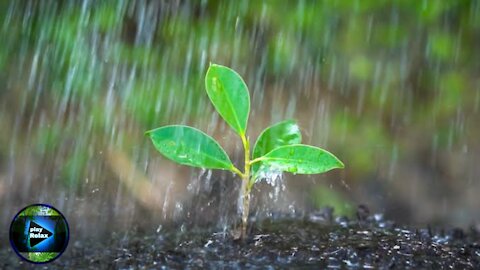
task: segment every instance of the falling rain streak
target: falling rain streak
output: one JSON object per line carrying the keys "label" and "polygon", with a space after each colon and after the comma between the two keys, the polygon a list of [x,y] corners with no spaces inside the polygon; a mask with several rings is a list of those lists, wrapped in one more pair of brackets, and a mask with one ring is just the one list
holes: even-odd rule
{"label": "falling rain streak", "polygon": [[237,197],[240,181],[231,173],[179,167],[156,154],[143,132],[162,125],[178,123],[191,125],[213,135],[233,157],[234,164],[242,165],[242,146],[207,100],[203,78],[210,62],[231,66],[246,79],[252,99],[248,135],[253,141],[265,126],[290,117],[297,120],[306,143],[330,149],[345,161],[347,170],[314,177],[269,173],[254,190],[253,216],[258,219],[279,213],[306,215],[309,211],[331,204],[340,214],[353,214],[346,205],[367,204],[377,212],[385,212],[392,218],[407,223],[446,222],[460,226],[478,224],[479,161],[480,151],[480,92],[477,48],[480,23],[480,6],[477,1],[372,1],[368,3],[340,1],[299,1],[281,5],[258,1],[1,1],[0,8],[0,186],[1,223],[6,226],[19,205],[40,201],[54,204],[78,224],[74,229],[81,235],[93,231],[100,235],[111,226],[130,228],[144,225],[154,231],[169,223],[182,224],[181,228],[206,225],[223,229],[237,222]]}

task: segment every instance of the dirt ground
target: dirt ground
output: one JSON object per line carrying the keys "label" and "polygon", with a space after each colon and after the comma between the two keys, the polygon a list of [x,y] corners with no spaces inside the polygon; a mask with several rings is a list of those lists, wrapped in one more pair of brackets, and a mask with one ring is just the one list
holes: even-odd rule
{"label": "dirt ground", "polygon": [[[163,228],[154,234],[137,231],[114,232],[103,239],[72,239],[65,253],[57,260],[49,264],[43,265],[41,269],[194,269],[198,268],[215,269],[265,269],[271,267],[306,268],[393,269],[480,269],[480,233],[474,227],[468,230],[433,228],[412,228],[399,226],[383,219],[381,215],[370,215],[360,207],[355,220],[349,220],[343,217],[334,217],[330,209],[326,208],[307,217],[284,217],[254,222],[250,229],[250,237],[245,241],[234,240],[228,232],[197,228],[177,227]],[[39,268],[19,259],[8,245],[2,245],[0,252],[0,269],[37,269]],[[7,239],[2,239],[1,243],[8,243]]]}

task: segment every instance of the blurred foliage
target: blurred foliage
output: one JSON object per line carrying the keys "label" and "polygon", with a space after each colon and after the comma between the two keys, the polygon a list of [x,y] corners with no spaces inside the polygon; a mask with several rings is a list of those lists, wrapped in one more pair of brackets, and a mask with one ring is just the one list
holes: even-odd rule
{"label": "blurred foliage", "polygon": [[56,216],[60,215],[57,211],[49,207],[48,207],[41,205],[33,205],[35,206],[30,206],[22,211],[20,214],[20,216]]}
{"label": "blurred foliage", "polygon": [[[202,128],[210,124],[212,108],[199,105],[206,104],[203,79],[209,61],[232,66],[247,78],[255,97],[270,93],[298,98],[295,117],[306,107],[301,102],[312,102],[315,109],[324,99],[332,103],[328,108],[330,127],[311,138],[314,144],[324,142],[346,162],[349,179],[363,180],[377,173],[381,164],[408,158],[416,154],[404,156],[410,149],[435,148],[437,153],[473,143],[467,133],[478,134],[479,108],[479,90],[477,46],[480,38],[480,3],[472,0],[429,1],[425,0],[301,1],[140,1],[46,1],[1,1],[0,6],[0,72],[0,93],[3,117],[16,124],[21,116],[24,141],[31,139],[37,156],[56,154],[64,158],[54,164],[62,171],[61,176],[71,183],[89,175],[88,171],[98,168],[89,161],[102,149],[113,144],[124,148],[138,161],[148,150],[135,151],[144,144],[143,131],[161,125],[176,122],[199,122]],[[314,120],[312,129],[319,129],[325,125],[315,110],[307,114]],[[304,90],[303,78],[313,81],[314,85]],[[286,104],[272,104],[274,108],[285,108]],[[253,112],[263,110],[257,106]]]}
{"label": "blurred foliage", "polygon": [[313,190],[312,195],[312,199],[317,207],[319,208],[327,206],[333,207],[335,211],[335,215],[344,216],[353,216],[355,209],[346,197],[339,193],[322,185],[319,185]]}
{"label": "blurred foliage", "polygon": [[58,252],[29,252],[28,254],[28,258],[30,261],[44,263],[42,262],[47,262],[52,260],[53,259],[57,256],[58,256]]}

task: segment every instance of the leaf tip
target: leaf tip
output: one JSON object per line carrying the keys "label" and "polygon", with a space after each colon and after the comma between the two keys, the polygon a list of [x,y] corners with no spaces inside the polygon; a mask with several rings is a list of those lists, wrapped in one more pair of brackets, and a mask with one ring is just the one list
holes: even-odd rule
{"label": "leaf tip", "polygon": [[218,64],[211,62],[209,62],[209,68],[216,67],[218,67]]}
{"label": "leaf tip", "polygon": [[154,131],[152,130],[148,130],[144,132],[144,136],[146,136],[150,137],[152,132]]}
{"label": "leaf tip", "polygon": [[338,165],[339,170],[340,169],[344,169],[345,167],[344,163],[339,159],[337,157]]}
{"label": "leaf tip", "polygon": [[205,81],[207,81],[209,76],[211,76],[212,72],[214,72],[214,69],[219,66],[218,65],[212,62],[209,62],[209,65],[206,72]]}

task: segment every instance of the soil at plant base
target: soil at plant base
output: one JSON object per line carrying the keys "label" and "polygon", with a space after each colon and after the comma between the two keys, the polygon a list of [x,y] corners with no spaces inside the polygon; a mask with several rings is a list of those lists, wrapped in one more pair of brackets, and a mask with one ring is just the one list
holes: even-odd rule
{"label": "soil at plant base", "polygon": [[63,255],[54,262],[40,266],[30,264],[19,259],[7,244],[0,249],[0,269],[189,269],[246,269],[284,268],[323,269],[329,268],[340,269],[480,269],[480,233],[476,230],[416,228],[400,227],[391,222],[383,220],[380,215],[368,216],[363,210],[357,214],[358,219],[350,221],[345,218],[332,218],[331,211],[325,210],[305,218],[285,218],[255,222],[246,241],[237,241],[229,233],[195,230],[163,229],[157,233],[149,234],[137,232],[130,232],[123,234],[114,233],[103,242],[96,239],[73,240]]}

